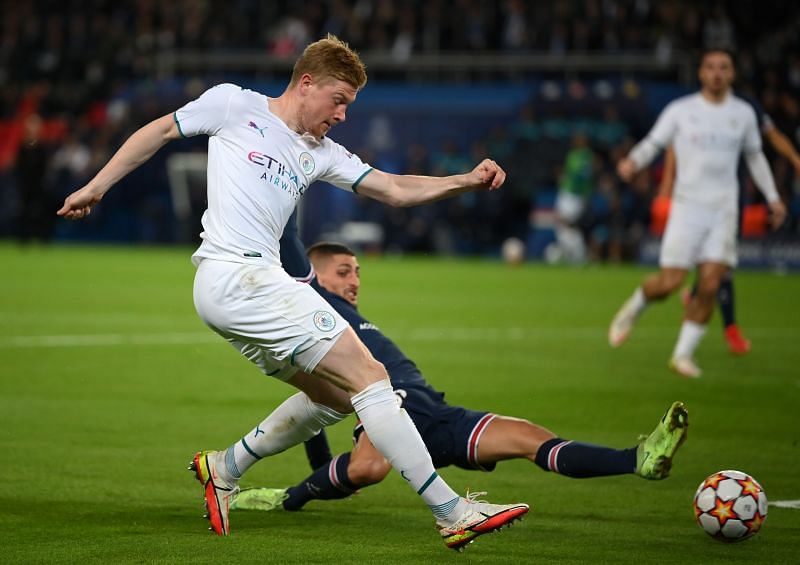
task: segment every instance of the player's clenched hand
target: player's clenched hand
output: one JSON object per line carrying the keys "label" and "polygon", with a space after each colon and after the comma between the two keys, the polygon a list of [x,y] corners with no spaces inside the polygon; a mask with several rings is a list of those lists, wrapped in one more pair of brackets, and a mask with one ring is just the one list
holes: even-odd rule
{"label": "player's clenched hand", "polygon": [[66,198],[63,206],[57,211],[57,215],[74,220],[80,219],[90,214],[92,206],[93,206],[101,201],[103,194],[93,190],[88,185],[81,189],[72,193]]}
{"label": "player's clenched hand", "polygon": [[480,163],[469,173],[470,181],[470,185],[491,190],[499,189],[505,181],[506,177],[505,171],[494,161],[490,159],[485,159]]}
{"label": "player's clenched hand", "polygon": [[617,174],[622,180],[626,182],[630,182],[633,178],[636,172],[636,168],[635,164],[632,159],[627,158],[623,158],[618,162],[617,167]]}
{"label": "player's clenched hand", "polygon": [[771,214],[770,220],[773,230],[777,230],[783,223],[786,217],[786,210],[785,206],[781,200],[777,200],[777,201],[770,203],[769,206]]}

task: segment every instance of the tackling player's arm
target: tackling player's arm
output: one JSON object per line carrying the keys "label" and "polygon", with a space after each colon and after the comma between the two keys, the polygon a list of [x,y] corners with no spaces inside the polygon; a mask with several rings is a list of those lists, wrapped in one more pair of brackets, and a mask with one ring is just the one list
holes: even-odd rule
{"label": "tackling player's arm", "polygon": [[110,160],[87,185],[71,194],[66,198],[63,207],[57,211],[58,215],[70,219],[79,219],[89,214],[93,206],[100,202],[106,192],[118,181],[151,158],[160,148],[170,141],[182,137],[172,114],[168,114],[149,123],[138,130],[130,136]]}
{"label": "tackling player's arm", "polygon": [[775,150],[789,161],[795,169],[796,173],[800,176],[800,156],[787,136],[773,125],[764,132],[765,136]]}
{"label": "tackling player's arm", "polygon": [[495,161],[486,158],[468,173],[443,177],[438,177],[392,174],[374,169],[365,176],[358,186],[357,193],[393,206],[410,206],[427,203],[455,196],[467,192],[484,189],[493,190],[500,188],[505,181],[506,173]]}

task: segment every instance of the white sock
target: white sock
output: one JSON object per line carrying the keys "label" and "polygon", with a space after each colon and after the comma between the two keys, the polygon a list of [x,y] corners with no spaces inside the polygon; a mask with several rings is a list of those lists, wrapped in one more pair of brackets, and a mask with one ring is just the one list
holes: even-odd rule
{"label": "white sock", "polygon": [[635,290],[631,298],[631,305],[634,310],[637,317],[642,313],[647,306],[647,300],[644,294],[644,292],[641,286],[638,286]]}
{"label": "white sock", "polygon": [[673,358],[681,358],[685,357],[692,358],[695,350],[705,334],[707,329],[707,325],[698,323],[688,320],[684,320],[682,324],[678,339],[673,354]]}
{"label": "white sock", "polygon": [[323,405],[312,402],[304,393],[300,392],[287,399],[249,433],[227,449],[224,453],[223,479],[229,481],[237,481],[247,469],[260,459],[281,452],[314,436],[324,427],[340,421],[348,416]]}
{"label": "white sock", "polygon": [[416,428],[407,413],[400,407],[389,380],[386,379],[373,384],[351,397],[351,402],[363,425],[368,436],[372,443],[409,484],[423,499],[437,518],[446,525],[450,525],[460,517],[466,507],[466,501],[453,491],[434,469],[430,456]]}

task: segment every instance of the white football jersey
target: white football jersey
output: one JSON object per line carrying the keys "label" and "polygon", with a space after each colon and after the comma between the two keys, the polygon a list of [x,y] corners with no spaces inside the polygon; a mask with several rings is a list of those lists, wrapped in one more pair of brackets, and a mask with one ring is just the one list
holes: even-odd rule
{"label": "white football jersey", "polygon": [[286,223],[302,196],[314,181],[321,180],[342,189],[355,191],[359,183],[372,169],[359,158],[328,138],[319,139],[296,133],[270,111],[268,99],[265,95],[230,84],[221,84],[210,89],[175,112],[174,118],[181,134],[186,137],[202,134],[209,135],[207,182],[208,207],[202,218],[202,242],[192,259],[206,258],[245,263],[251,262],[280,266],[279,241]]}
{"label": "white football jersey", "polygon": [[699,204],[711,207],[725,207],[736,208],[738,204],[738,178],[737,173],[739,158],[742,153],[756,153],[761,151],[761,139],[755,113],[751,105],[730,93],[721,104],[710,103],[699,92],[674,100],[664,109],[646,139],[663,149],[673,143],[676,157],[676,175],[673,198],[679,201]]}

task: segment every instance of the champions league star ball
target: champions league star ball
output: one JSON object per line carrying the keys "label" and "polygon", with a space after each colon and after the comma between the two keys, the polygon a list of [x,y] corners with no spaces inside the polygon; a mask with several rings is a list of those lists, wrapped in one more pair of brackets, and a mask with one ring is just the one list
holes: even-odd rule
{"label": "champions league star ball", "polygon": [[701,483],[695,494],[693,504],[696,520],[706,533],[718,540],[728,542],[739,541],[752,537],[760,530],[767,516],[767,498],[761,485],[752,477],[740,471],[728,470],[712,474]]}

